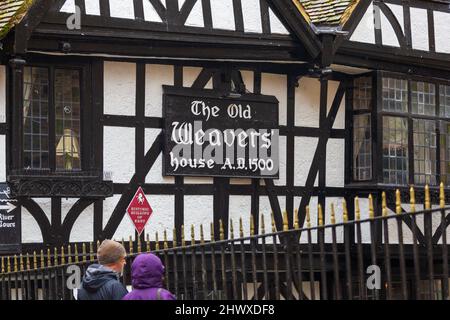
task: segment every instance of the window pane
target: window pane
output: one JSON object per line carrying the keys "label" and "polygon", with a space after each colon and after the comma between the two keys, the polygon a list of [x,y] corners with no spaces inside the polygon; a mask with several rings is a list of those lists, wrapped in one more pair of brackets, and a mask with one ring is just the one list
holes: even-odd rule
{"label": "window pane", "polygon": [[399,117],[391,117],[385,116],[383,119],[383,177],[384,183],[406,185],[408,182],[408,175],[409,171],[408,166],[408,124],[407,119]]}
{"label": "window pane", "polygon": [[353,103],[353,110],[372,110],[372,77],[362,77],[354,80]]}
{"label": "window pane", "polygon": [[443,117],[450,117],[450,86],[442,85],[440,85],[440,90],[439,88],[440,94],[440,116]]}
{"label": "window pane", "polygon": [[415,114],[434,116],[436,115],[436,106],[435,89],[435,85],[431,83],[411,81],[411,91],[412,113]]}
{"label": "window pane", "polygon": [[441,151],[440,149],[441,155],[440,154],[441,163],[441,181],[445,183],[448,187],[450,184],[450,122],[442,121],[441,126],[440,145]]}
{"label": "window pane", "polygon": [[364,114],[362,115],[355,115],[353,118],[353,160],[354,180],[359,181],[372,180],[372,151],[371,122],[371,118],[370,114]]}
{"label": "window pane", "polygon": [[414,119],[413,122],[414,158],[414,179],[416,184],[425,184],[436,185],[436,166],[437,162],[436,155],[437,151],[436,142],[437,137],[436,134],[436,122],[431,120]]}
{"label": "window pane", "polygon": [[24,88],[23,123],[23,135],[24,167],[28,169],[41,169],[48,168],[48,111],[49,89],[49,80],[48,69],[44,68],[24,67]]}
{"label": "window pane", "polygon": [[79,71],[73,70],[57,69],[55,72],[55,105],[56,157],[56,166],[57,170],[81,170],[80,128],[80,78]]}
{"label": "window pane", "polygon": [[382,84],[383,86],[383,111],[400,112],[408,112],[408,84],[406,80],[397,79],[391,78],[383,78]]}

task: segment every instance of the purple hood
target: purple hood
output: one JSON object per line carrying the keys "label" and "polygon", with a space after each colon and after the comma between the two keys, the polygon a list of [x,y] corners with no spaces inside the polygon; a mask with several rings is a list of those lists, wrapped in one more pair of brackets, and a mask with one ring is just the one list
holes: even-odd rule
{"label": "purple hood", "polygon": [[134,289],[161,288],[163,287],[163,278],[165,269],[159,257],[153,254],[142,254],[137,256],[132,264],[132,285]]}

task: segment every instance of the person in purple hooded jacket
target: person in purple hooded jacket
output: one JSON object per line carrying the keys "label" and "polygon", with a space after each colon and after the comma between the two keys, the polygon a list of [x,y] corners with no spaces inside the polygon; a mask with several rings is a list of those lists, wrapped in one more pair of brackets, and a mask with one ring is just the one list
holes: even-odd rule
{"label": "person in purple hooded jacket", "polygon": [[163,283],[165,268],[160,258],[153,254],[142,254],[137,256],[131,266],[132,280],[132,284],[133,290],[124,297],[123,300],[176,300],[175,296],[171,293],[163,288]]}

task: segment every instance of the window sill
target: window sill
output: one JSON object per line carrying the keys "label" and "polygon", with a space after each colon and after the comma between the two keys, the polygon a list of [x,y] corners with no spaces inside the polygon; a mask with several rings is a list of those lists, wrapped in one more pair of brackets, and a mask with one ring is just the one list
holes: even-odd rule
{"label": "window sill", "polygon": [[36,198],[51,197],[80,198],[105,198],[113,196],[113,185],[112,181],[105,181],[98,175],[88,174],[80,172],[76,173],[32,174],[28,172],[24,172],[21,174],[9,175],[7,180],[10,188],[11,196],[16,198],[19,197],[38,197]]}

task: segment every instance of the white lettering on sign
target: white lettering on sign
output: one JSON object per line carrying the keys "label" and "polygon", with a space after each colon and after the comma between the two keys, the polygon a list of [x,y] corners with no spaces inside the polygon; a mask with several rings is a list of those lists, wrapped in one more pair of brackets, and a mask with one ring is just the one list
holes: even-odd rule
{"label": "white lettering on sign", "polygon": [[14,215],[2,214],[0,214],[0,228],[15,228],[16,224],[15,222],[11,222],[14,220]]}

